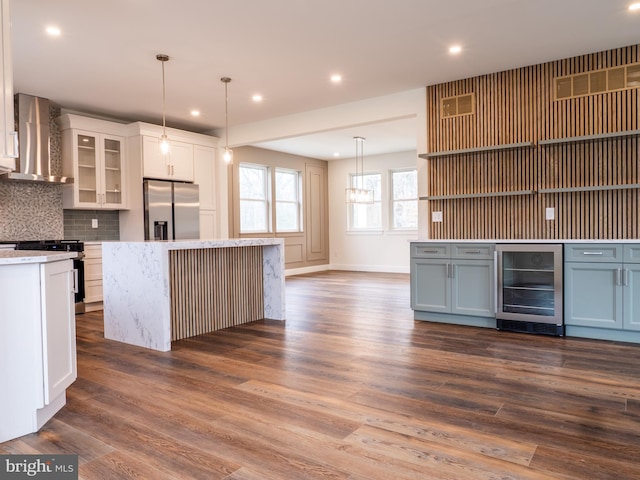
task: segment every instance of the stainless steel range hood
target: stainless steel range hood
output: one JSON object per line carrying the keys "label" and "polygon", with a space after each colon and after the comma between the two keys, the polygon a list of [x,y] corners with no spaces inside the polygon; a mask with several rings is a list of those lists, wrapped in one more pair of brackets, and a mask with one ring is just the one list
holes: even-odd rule
{"label": "stainless steel range hood", "polygon": [[0,175],[0,180],[11,181],[22,181],[52,183],[62,184],[73,183],[73,178],[53,175],[51,171],[49,111],[49,99],[23,94],[15,94],[15,102],[16,120],[19,139],[19,157],[16,161],[16,171]]}

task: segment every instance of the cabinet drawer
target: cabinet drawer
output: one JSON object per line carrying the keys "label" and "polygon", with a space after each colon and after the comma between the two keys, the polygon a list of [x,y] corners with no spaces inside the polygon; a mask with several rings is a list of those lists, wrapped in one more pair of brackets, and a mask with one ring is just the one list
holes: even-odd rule
{"label": "cabinet drawer", "polygon": [[103,286],[102,281],[95,280],[85,281],[85,302],[90,303],[103,301]]}
{"label": "cabinet drawer", "polygon": [[451,258],[472,259],[492,260],[494,257],[495,244],[457,244],[453,243],[451,247]]}
{"label": "cabinet drawer", "polygon": [[84,246],[84,250],[85,258],[101,258],[102,256],[102,247],[101,243],[97,244],[90,244],[86,242],[85,242]]}
{"label": "cabinet drawer", "polygon": [[623,246],[623,254],[624,262],[629,263],[640,263],[640,244],[629,244]]}
{"label": "cabinet drawer", "polygon": [[622,244],[565,244],[564,257],[565,262],[622,262],[623,252]]}
{"label": "cabinet drawer", "polygon": [[411,243],[411,258],[450,258],[450,244],[423,243]]}
{"label": "cabinet drawer", "polygon": [[102,260],[93,258],[85,258],[84,262],[85,278],[87,280],[98,280],[102,281]]}

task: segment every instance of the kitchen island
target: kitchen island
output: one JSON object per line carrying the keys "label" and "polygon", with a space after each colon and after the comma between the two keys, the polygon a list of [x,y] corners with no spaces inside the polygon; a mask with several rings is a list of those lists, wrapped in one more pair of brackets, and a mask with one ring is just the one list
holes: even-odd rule
{"label": "kitchen island", "polygon": [[265,318],[279,320],[285,320],[284,255],[284,240],[275,238],[257,238],[251,239],[159,241],[147,242],[103,242],[104,338],[161,351],[169,351],[173,341]]}
{"label": "kitchen island", "polygon": [[0,383],[2,390],[0,397],[0,443],[39,430],[66,402],[66,389],[76,378],[76,339],[75,335],[74,274],[72,258],[77,256],[77,252],[24,251],[0,250]]}

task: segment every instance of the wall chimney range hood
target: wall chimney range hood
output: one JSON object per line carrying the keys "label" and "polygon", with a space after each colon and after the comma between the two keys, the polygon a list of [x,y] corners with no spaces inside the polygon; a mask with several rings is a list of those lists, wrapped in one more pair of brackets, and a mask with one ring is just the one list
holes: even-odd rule
{"label": "wall chimney range hood", "polygon": [[48,183],[63,184],[73,183],[73,178],[55,175],[51,171],[50,143],[49,108],[49,99],[23,94],[15,94],[16,129],[19,137],[19,157],[16,161],[15,171],[0,175],[0,180],[9,181],[22,181]]}

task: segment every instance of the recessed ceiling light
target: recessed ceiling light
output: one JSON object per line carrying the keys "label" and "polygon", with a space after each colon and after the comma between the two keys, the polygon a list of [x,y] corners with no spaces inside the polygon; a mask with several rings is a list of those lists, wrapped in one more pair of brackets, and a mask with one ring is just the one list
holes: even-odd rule
{"label": "recessed ceiling light", "polygon": [[51,36],[60,36],[61,34],[61,29],[55,26],[47,26],[46,29],[46,33],[50,35]]}
{"label": "recessed ceiling light", "polygon": [[257,103],[262,101],[263,99],[262,95],[258,94],[254,94],[252,97],[252,100]]}
{"label": "recessed ceiling light", "polygon": [[332,74],[330,78],[331,82],[336,83],[340,83],[342,80],[342,76],[339,74]]}
{"label": "recessed ceiling light", "polygon": [[449,53],[454,55],[457,54],[461,53],[462,49],[463,48],[459,45],[454,45],[449,48]]}
{"label": "recessed ceiling light", "polygon": [[335,157],[340,157],[340,153],[338,152],[334,152],[333,155]]}
{"label": "recessed ceiling light", "polygon": [[633,3],[628,7],[629,11],[636,11],[640,10],[640,3]]}
{"label": "recessed ceiling light", "polygon": [[201,116],[200,115],[200,111],[195,109],[193,110],[191,110],[190,114],[195,117]]}

